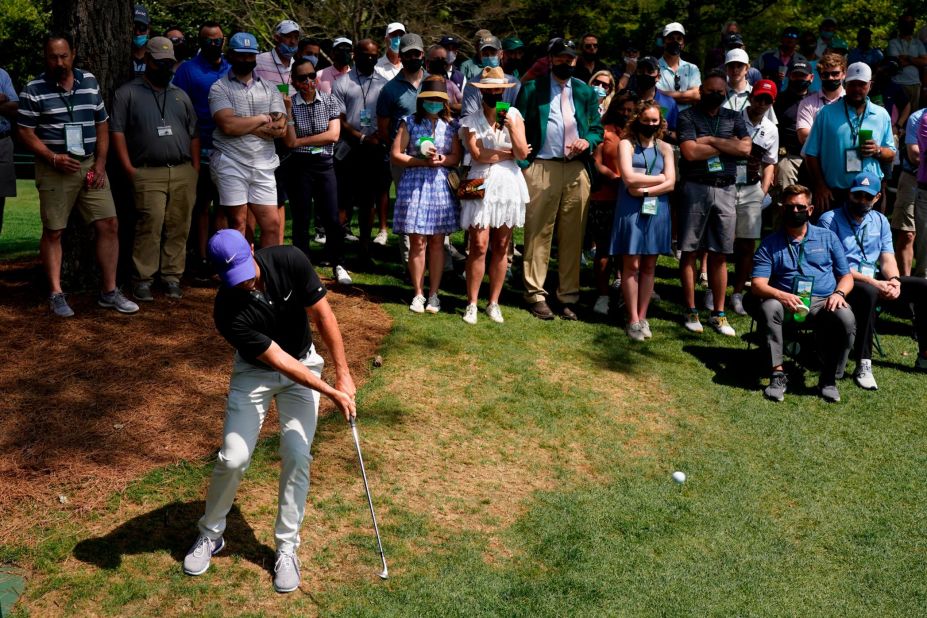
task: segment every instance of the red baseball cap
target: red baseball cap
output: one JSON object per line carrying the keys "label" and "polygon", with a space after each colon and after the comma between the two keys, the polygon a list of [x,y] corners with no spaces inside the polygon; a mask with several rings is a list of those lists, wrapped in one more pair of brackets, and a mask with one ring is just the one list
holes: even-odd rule
{"label": "red baseball cap", "polygon": [[770,80],[764,79],[756,82],[751,93],[753,97],[763,94],[767,94],[775,101],[778,92],[776,84]]}

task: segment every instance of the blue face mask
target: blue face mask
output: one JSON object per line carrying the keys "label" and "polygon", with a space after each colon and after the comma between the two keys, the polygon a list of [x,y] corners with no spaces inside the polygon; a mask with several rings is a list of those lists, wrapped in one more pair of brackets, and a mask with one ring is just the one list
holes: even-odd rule
{"label": "blue face mask", "polygon": [[604,99],[607,95],[607,91],[601,86],[596,85],[594,88],[596,94],[599,99]]}
{"label": "blue face mask", "polygon": [[390,37],[390,49],[394,52],[398,52],[400,48],[400,44],[401,38],[400,36]]}
{"label": "blue face mask", "polygon": [[498,56],[488,56],[482,58],[482,66],[487,67],[494,68],[500,66],[500,60]]}
{"label": "blue face mask", "polygon": [[315,67],[318,63],[318,57],[314,55],[305,55],[304,54],[303,59],[309,61]]}
{"label": "blue face mask", "polygon": [[423,104],[423,108],[426,113],[436,115],[442,112],[444,108],[444,104],[441,102],[424,101]]}
{"label": "blue face mask", "polygon": [[149,37],[146,33],[145,35],[137,35],[133,37],[133,44],[136,48],[140,48],[144,46],[148,41]]}
{"label": "blue face mask", "polygon": [[283,43],[278,44],[278,52],[282,55],[286,56],[291,57],[295,54],[297,50],[297,46],[290,46]]}

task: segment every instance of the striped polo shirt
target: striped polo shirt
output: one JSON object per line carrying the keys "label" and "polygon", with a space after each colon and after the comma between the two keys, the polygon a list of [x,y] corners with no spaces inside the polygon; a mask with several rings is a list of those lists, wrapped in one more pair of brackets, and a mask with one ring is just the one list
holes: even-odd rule
{"label": "striped polo shirt", "polygon": [[59,154],[66,154],[66,146],[64,125],[70,123],[80,123],[83,128],[84,149],[87,155],[94,154],[96,141],[96,125],[109,119],[101,97],[97,80],[91,73],[73,69],[74,80],[71,92],[64,91],[51,77],[44,73],[28,83],[20,94],[17,122],[20,126],[34,130],[38,139],[42,142],[53,152]]}

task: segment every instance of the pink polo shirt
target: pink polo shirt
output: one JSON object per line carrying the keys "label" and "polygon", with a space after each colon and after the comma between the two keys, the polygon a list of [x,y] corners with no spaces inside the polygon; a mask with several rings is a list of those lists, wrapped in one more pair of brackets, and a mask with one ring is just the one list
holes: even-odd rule
{"label": "pink polo shirt", "polygon": [[317,88],[319,91],[331,94],[334,81],[343,77],[349,73],[351,69],[348,65],[343,71],[339,71],[335,66],[330,66],[318,72],[317,79]]}

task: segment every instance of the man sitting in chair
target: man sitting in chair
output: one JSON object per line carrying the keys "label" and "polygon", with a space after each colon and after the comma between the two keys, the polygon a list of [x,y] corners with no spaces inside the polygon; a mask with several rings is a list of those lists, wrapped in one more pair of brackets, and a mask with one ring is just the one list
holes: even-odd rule
{"label": "man sitting in chair", "polygon": [[862,172],[855,177],[846,204],[821,215],[818,225],[834,232],[842,243],[854,281],[854,287],[847,300],[856,318],[857,334],[853,355],[858,365],[854,376],[857,385],[868,390],[877,390],[877,384],[872,372],[871,360],[876,309],[879,304],[897,300],[914,306],[914,326],[917,334],[919,353],[915,363],[915,370],[927,371],[927,279],[912,277],[900,277],[894,253],[890,223],[883,214],[872,208],[881,198],[881,181],[874,173]]}
{"label": "man sitting in chair", "polygon": [[783,370],[783,324],[787,319],[799,322],[810,319],[815,331],[817,349],[823,365],[818,385],[821,396],[830,403],[841,400],[835,377],[842,375],[855,338],[856,322],[846,300],[854,284],[842,244],[833,232],[807,223],[812,210],[810,190],[802,185],[791,185],[782,190],[783,228],[765,238],[754,256],[751,295],[761,302],[753,314],[765,331],[771,361],[772,373],[769,386],[763,391],[765,396],[774,401],[782,401],[787,387],[787,377]]}

